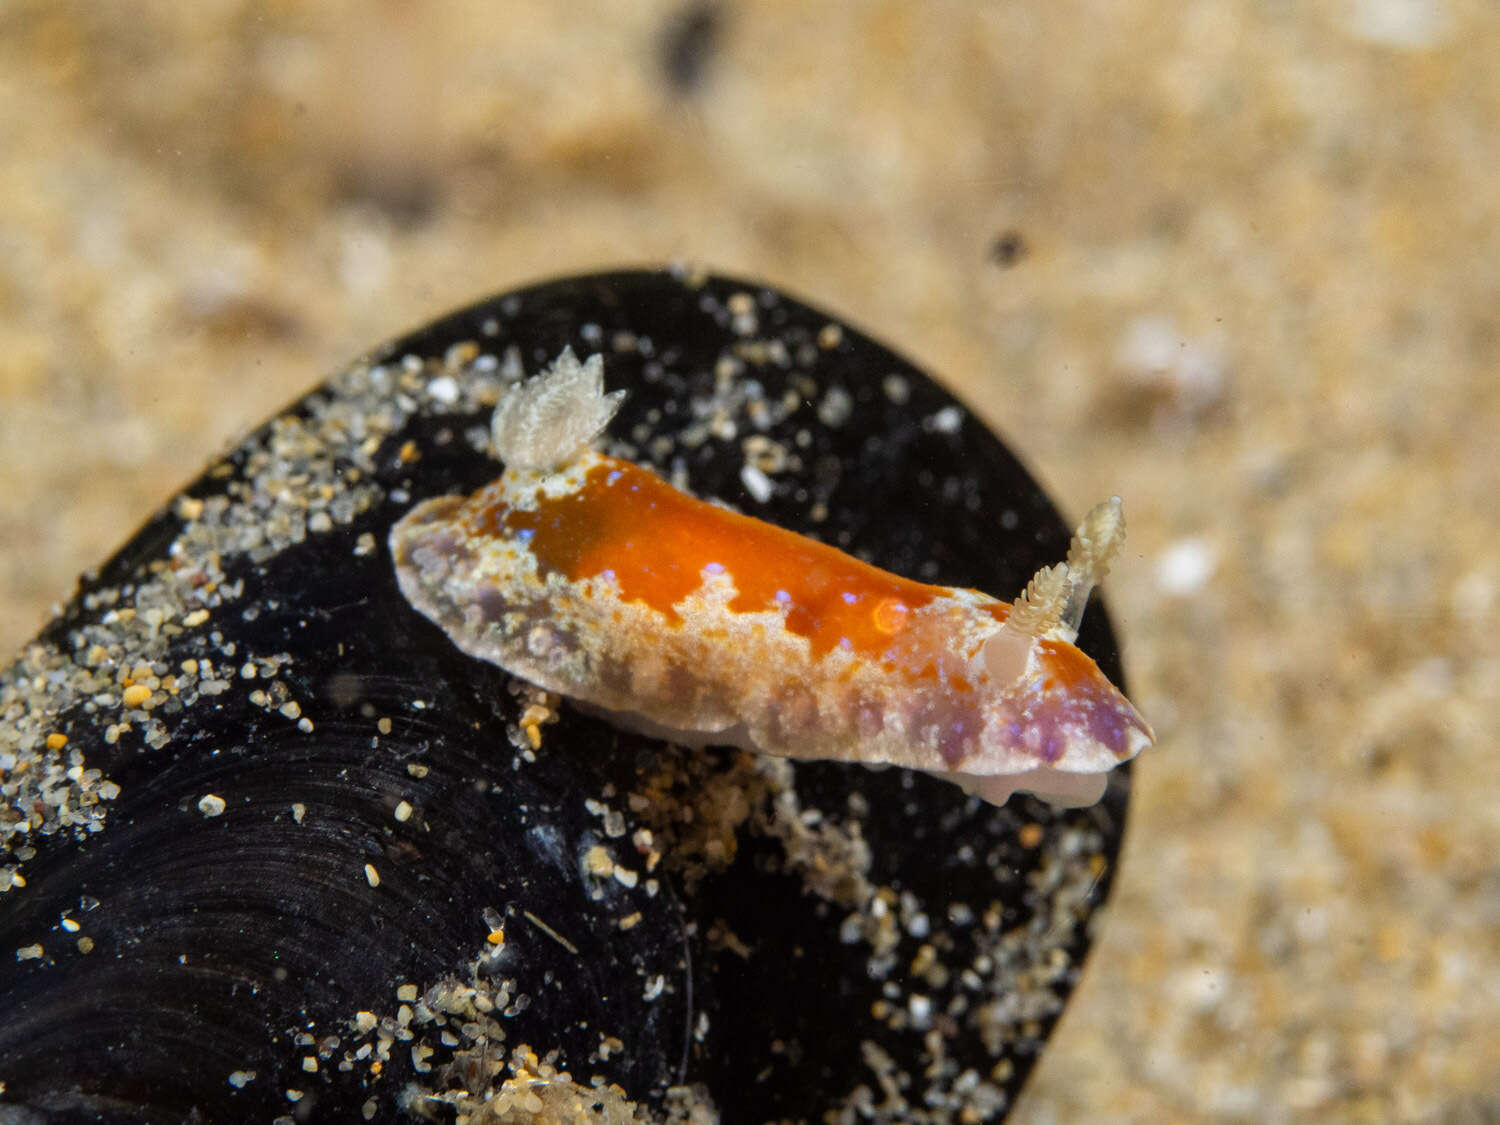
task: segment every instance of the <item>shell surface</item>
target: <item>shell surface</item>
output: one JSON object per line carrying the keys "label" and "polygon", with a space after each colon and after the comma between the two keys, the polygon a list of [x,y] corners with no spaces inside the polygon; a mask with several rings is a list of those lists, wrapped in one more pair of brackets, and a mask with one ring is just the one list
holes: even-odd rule
{"label": "shell surface", "polygon": [[[562,706],[460,651],[405,603],[382,543],[395,520],[428,497],[475,490],[494,474],[484,429],[504,387],[569,346],[609,352],[612,375],[631,394],[612,430],[620,449],[692,488],[920,581],[1009,590],[1067,551],[1068,530],[1030,477],[954,400],[898,356],[787,296],[727,279],[639,272],[565,279],[482,302],[383,348],[270,421],[147,523],[0,677],[0,1012],[0,1106],[30,1108],[47,1120],[273,1119],[401,1119],[414,1106],[462,1112],[464,1091],[572,1098],[597,1075],[651,1118],[696,1105],[729,1121],[810,1118],[884,1100],[891,1115],[995,1120],[1010,1106],[1074,984],[1124,829],[1129,767],[1115,770],[1097,807],[1059,812],[1024,797],[996,810],[920,773],[761,761],[734,750],[681,751]],[[1119,684],[1118,658],[1101,608],[1085,615],[1078,643]],[[1016,550],[996,555],[995,527],[1014,533]]]}

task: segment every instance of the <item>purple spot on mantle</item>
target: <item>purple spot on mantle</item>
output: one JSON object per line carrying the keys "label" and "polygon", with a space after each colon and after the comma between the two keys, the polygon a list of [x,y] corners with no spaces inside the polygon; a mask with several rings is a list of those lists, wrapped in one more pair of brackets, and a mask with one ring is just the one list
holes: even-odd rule
{"label": "purple spot on mantle", "polygon": [[1062,736],[1060,726],[1055,716],[1049,716],[1049,720],[1044,725],[1044,732],[1040,748],[1040,756],[1045,763],[1052,764],[1059,760],[1065,751],[1067,744],[1067,739]]}

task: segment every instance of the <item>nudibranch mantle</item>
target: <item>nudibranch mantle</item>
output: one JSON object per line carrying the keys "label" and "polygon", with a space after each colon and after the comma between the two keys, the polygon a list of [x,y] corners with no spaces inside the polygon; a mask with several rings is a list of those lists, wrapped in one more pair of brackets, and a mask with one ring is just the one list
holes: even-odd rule
{"label": "nudibranch mantle", "polygon": [[1012,604],[974,590],[925,585],[878,569],[828,545],[680,492],[650,470],[590,448],[616,411],[623,392],[604,393],[601,357],[581,363],[566,349],[546,372],[510,391],[496,409],[492,430],[503,475],[471,496],[438,497],[416,506],[393,527],[389,542],[401,591],[464,652],[609,716],[620,725],[689,745],[734,745],[795,759],[828,759],[928,770],[998,804],[1023,789],[1063,805],[1091,804],[1103,794],[1107,772],[1154,741],[1149,727],[1074,641],[1089,590],[1103,574],[1124,533],[1118,499],[1097,506],[1077,531],[1065,563],[1043,569]]}

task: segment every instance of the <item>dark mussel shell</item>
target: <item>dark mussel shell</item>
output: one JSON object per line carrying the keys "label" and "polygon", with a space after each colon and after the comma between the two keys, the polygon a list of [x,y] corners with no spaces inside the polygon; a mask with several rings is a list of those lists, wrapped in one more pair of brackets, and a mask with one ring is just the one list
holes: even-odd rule
{"label": "dark mussel shell", "polygon": [[[0,1078],[3,1121],[526,1119],[582,1104],[604,1119],[853,1120],[969,1121],[1002,1117],[1034,1062],[1075,982],[1121,841],[1130,779],[1121,768],[1098,807],[1059,812],[1023,796],[997,811],[928,776],[826,763],[788,765],[729,750],[686,751],[619,730],[562,702],[555,709],[500,669],[468,659],[399,596],[385,542],[391,523],[421,498],[471,490],[496,475],[483,430],[499,389],[560,352],[605,353],[608,385],[630,390],[608,446],[767,520],[825,540],[900,574],[1012,596],[1037,567],[1063,558],[1069,531],[1036,483],[988,430],[909,362],[822,313],[765,287],[677,270],[572,277],[486,300],[390,344],[293,404],[188,487],[101,568],[0,680]],[[1092,607],[1080,642],[1119,683],[1118,653],[1102,609]]]}

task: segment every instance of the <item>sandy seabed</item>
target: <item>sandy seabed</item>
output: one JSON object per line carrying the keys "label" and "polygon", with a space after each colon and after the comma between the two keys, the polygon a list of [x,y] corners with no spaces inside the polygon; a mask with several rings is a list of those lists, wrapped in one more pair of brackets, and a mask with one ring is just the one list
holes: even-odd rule
{"label": "sandy seabed", "polygon": [[632,5],[324,3],[10,4],[0,24],[0,651],[16,651],[92,566],[233,439],[366,348],[477,297],[561,273],[685,259],[787,288],[869,329],[953,386],[1012,443],[1073,515],[1110,493],[1124,496],[1131,540],[1108,586],[1135,699],[1161,738],[1139,765],[1135,817],[1113,906],[1087,975],[1012,1121],[1480,1121],[1500,1113],[1500,817],[1494,749],[1500,742],[1500,520],[1500,195],[1500,12],[1475,0],[1357,0],[1324,9],[1271,3],[827,4]]}

